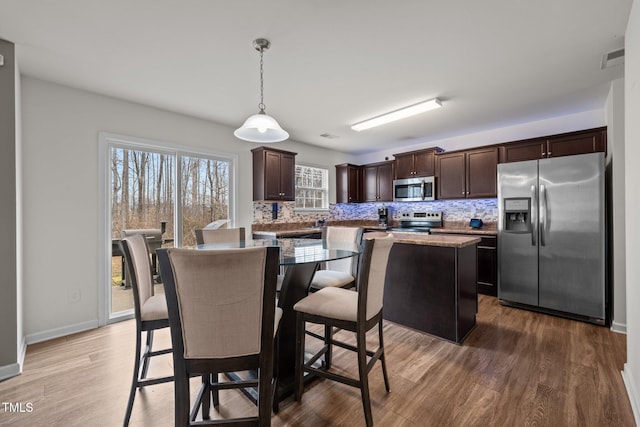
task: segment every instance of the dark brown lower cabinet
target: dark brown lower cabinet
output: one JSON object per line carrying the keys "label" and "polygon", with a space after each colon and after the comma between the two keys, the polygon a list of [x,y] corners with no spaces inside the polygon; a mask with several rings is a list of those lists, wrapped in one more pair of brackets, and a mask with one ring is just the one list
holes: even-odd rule
{"label": "dark brown lower cabinet", "polygon": [[478,292],[485,295],[497,296],[497,236],[487,236],[481,238],[481,242],[477,245],[477,276]]}
{"label": "dark brown lower cabinet", "polygon": [[461,343],[476,324],[477,294],[476,244],[462,248],[396,243],[391,250],[385,284],[383,317],[388,320],[418,330],[422,331],[455,343]]}

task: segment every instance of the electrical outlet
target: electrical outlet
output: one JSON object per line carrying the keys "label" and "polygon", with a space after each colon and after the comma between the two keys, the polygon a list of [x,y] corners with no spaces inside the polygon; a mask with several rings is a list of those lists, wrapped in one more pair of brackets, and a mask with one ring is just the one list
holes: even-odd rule
{"label": "electrical outlet", "polygon": [[80,301],[81,299],[81,292],[79,288],[73,288],[68,290],[68,298],[70,303],[76,303]]}

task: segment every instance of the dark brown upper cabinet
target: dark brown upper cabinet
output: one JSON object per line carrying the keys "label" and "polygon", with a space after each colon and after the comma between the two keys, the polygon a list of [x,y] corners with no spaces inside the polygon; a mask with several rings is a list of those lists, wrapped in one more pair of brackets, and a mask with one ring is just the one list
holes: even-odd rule
{"label": "dark brown upper cabinet", "polygon": [[436,173],[437,199],[487,198],[493,198],[497,196],[497,180],[498,146],[478,149],[443,153],[436,155]]}
{"label": "dark brown upper cabinet", "polygon": [[597,152],[606,152],[606,127],[602,127],[581,131],[573,132],[545,137],[507,143],[501,146],[500,162],[504,163],[564,156]]}
{"label": "dark brown upper cabinet", "polygon": [[435,175],[435,153],[443,151],[441,148],[436,147],[434,148],[397,154],[394,154],[395,160],[395,167],[396,179],[402,179],[418,177],[426,177]]}
{"label": "dark brown upper cabinet", "polygon": [[251,150],[253,155],[253,201],[295,201],[295,159],[296,153],[264,147],[259,147]]}
{"label": "dark brown upper cabinet", "polygon": [[339,165],[336,165],[336,203],[353,203],[362,201],[362,176],[363,174],[362,167],[351,164],[343,164]]}
{"label": "dark brown upper cabinet", "polygon": [[394,161],[386,161],[384,162],[362,165],[363,175],[363,201],[368,202],[389,202],[393,201]]}

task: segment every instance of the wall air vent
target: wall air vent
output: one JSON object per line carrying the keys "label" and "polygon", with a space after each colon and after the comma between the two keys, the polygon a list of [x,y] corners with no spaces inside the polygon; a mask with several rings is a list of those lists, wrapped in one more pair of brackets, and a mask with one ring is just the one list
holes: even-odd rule
{"label": "wall air vent", "polygon": [[602,56],[601,69],[604,69],[619,65],[624,64],[624,59],[625,51],[624,47],[616,50],[607,53]]}

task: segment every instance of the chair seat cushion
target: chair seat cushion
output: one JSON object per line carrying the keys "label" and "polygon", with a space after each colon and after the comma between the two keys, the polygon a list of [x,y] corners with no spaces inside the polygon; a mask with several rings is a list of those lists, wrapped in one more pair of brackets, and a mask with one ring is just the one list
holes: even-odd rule
{"label": "chair seat cushion", "polygon": [[168,319],[168,313],[166,300],[165,295],[162,294],[158,295],[154,295],[147,299],[141,307],[141,320],[146,321]]}
{"label": "chair seat cushion", "polygon": [[294,310],[305,313],[335,319],[350,321],[356,322],[358,301],[358,293],[353,291],[337,287],[326,287],[304,298],[294,305]]}
{"label": "chair seat cushion", "polygon": [[355,278],[350,274],[345,272],[333,270],[320,270],[315,273],[311,283],[311,287],[316,289],[320,289],[328,287],[342,287],[349,284],[354,282]]}

